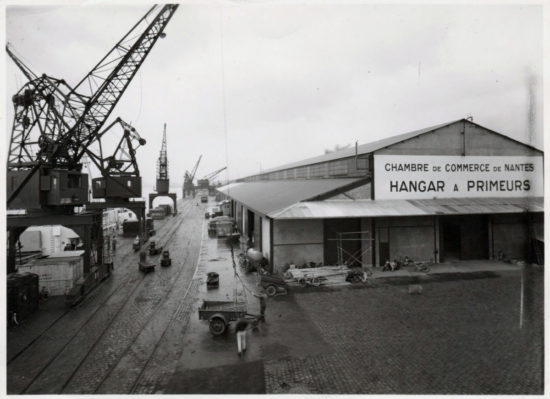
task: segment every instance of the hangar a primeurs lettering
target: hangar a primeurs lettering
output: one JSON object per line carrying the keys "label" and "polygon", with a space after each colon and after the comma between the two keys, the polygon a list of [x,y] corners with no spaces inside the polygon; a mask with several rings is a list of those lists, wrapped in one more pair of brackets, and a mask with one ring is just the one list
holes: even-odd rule
{"label": "hangar a primeurs lettering", "polygon": [[395,155],[375,155],[374,159],[375,185],[375,199],[416,199],[480,197],[524,197],[543,196],[543,164],[541,156],[530,157],[524,156],[427,156]]}

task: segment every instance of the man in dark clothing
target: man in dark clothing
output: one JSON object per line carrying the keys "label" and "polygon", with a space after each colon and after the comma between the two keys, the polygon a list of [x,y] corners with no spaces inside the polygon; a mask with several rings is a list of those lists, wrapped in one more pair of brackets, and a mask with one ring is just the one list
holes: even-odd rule
{"label": "man in dark clothing", "polygon": [[267,296],[265,293],[261,293],[259,294],[252,294],[256,297],[259,298],[260,304],[260,321],[265,322],[265,314],[267,302]]}

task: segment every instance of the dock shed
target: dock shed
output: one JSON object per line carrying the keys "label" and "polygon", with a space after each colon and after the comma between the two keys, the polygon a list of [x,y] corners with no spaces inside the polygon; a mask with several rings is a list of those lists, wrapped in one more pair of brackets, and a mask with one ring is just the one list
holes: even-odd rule
{"label": "dock shed", "polygon": [[244,238],[267,257],[273,272],[281,270],[287,264],[320,263],[326,265],[346,264],[350,266],[379,266],[390,260],[406,256],[416,261],[441,262],[477,259],[533,259],[534,241],[543,237],[543,151],[465,119],[455,121],[403,134],[274,168],[239,180],[217,189],[224,198],[231,201],[231,211]]}

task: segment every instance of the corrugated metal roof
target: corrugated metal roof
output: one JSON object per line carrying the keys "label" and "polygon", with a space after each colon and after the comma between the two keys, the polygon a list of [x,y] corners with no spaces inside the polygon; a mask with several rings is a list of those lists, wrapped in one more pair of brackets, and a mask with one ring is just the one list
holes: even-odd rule
{"label": "corrugated metal roof", "polygon": [[[358,146],[357,151],[357,155],[367,154],[372,152],[414,137],[452,124],[462,120],[462,119],[441,124],[418,130],[413,131],[372,142],[363,144]],[[287,164],[262,171],[262,174],[313,164],[349,157],[354,156],[355,154],[355,146],[330,153]]]}
{"label": "corrugated metal roof", "polygon": [[292,205],[283,210],[271,213],[267,216],[277,219],[311,219],[334,218],[380,217],[403,216],[452,215],[475,214],[489,214],[535,212],[544,212],[544,201],[542,197],[534,198],[465,198],[418,200],[333,200],[300,202]]}
{"label": "corrugated metal roof", "polygon": [[216,189],[221,192],[259,213],[265,215],[278,211],[298,202],[308,200],[332,191],[340,189],[353,184],[364,179],[358,179],[343,178],[339,179],[316,179],[266,181],[233,183]]}

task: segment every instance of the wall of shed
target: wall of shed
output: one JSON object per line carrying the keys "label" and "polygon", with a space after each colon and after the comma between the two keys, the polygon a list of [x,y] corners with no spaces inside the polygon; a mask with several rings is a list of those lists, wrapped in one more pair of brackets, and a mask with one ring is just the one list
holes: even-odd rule
{"label": "wall of shed", "polygon": [[467,122],[460,121],[456,123],[393,145],[387,148],[375,152],[379,154],[418,155],[479,155],[498,156],[507,155],[542,156],[541,152],[537,151],[519,143],[483,128]]}
{"label": "wall of shed", "polygon": [[435,225],[433,216],[425,217],[382,218],[375,220],[376,231],[375,238],[375,259],[376,265],[383,264],[386,259],[381,259],[381,255],[380,246],[381,242],[389,242],[389,261],[407,256],[416,261],[429,261],[435,259],[436,242],[435,237]]}
{"label": "wall of shed", "polygon": [[523,214],[503,214],[501,215],[492,215],[491,219],[492,231],[492,253],[494,258],[498,258],[502,256],[505,258],[526,259],[528,255],[529,233],[527,219],[527,215]]}
{"label": "wall of shed", "polygon": [[273,220],[273,262],[274,272],[279,272],[286,263],[292,263],[299,265],[308,262],[323,262],[323,220]]}
{"label": "wall of shed", "polygon": [[270,223],[272,222],[269,218],[263,217],[261,219],[261,224],[262,246],[261,250],[264,256],[265,257],[271,262],[270,246],[271,242],[270,231]]}

